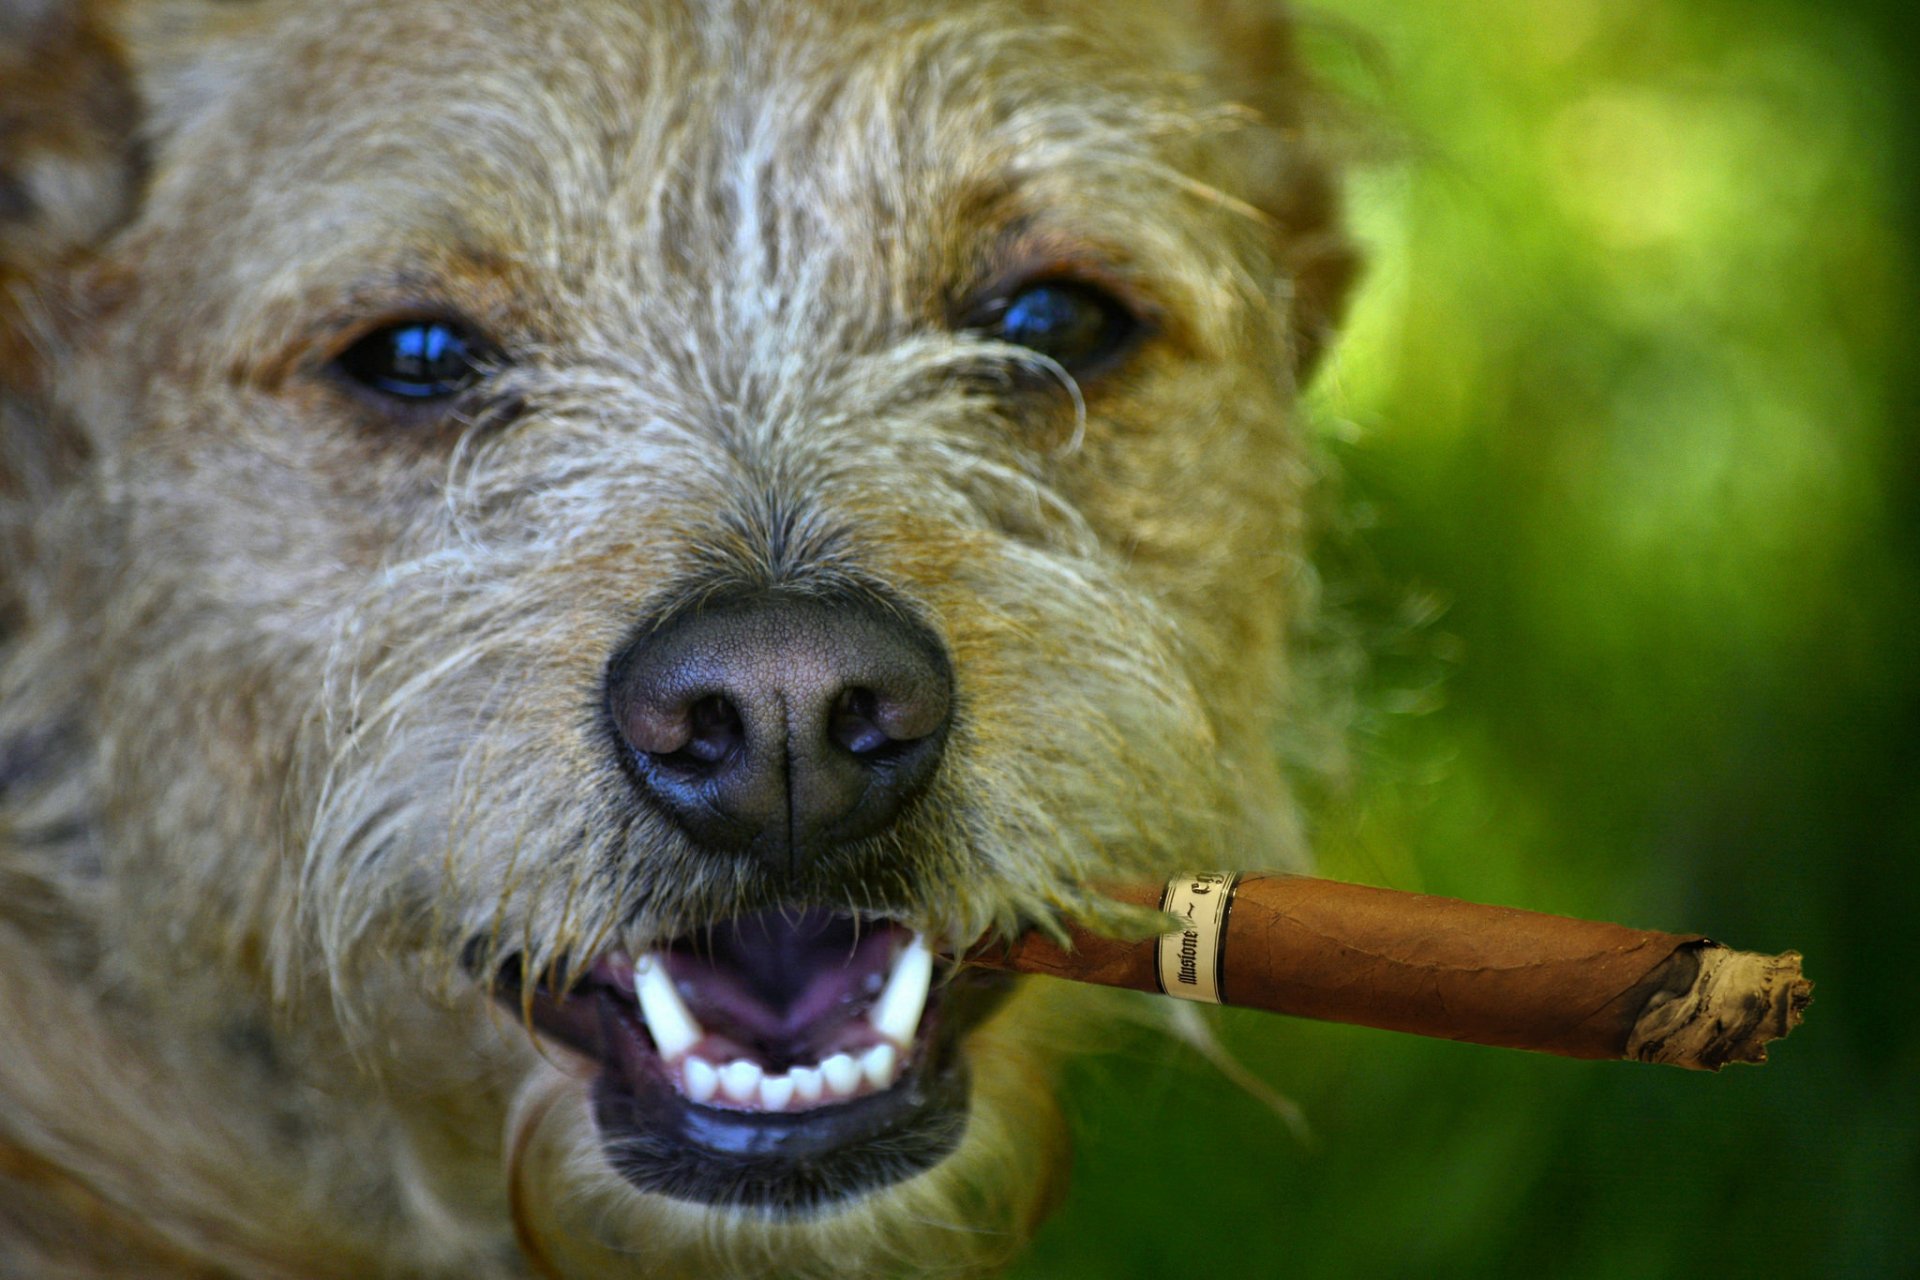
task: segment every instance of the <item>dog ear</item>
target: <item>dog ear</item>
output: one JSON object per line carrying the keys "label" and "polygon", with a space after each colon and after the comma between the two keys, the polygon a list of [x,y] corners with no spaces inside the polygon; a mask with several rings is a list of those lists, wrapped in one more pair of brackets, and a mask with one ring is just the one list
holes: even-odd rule
{"label": "dog ear", "polygon": [[0,0],[0,560],[0,632],[5,631],[15,573],[28,559],[23,539],[30,511],[44,502],[84,453],[81,435],[48,409],[48,352],[60,344],[73,304],[65,283],[72,270],[130,214],[142,174],[136,98],[120,50],[92,7],[69,0]]}
{"label": "dog ear", "polygon": [[1335,335],[1360,268],[1360,256],[1345,234],[1337,170],[1340,159],[1330,126],[1338,107],[1308,74],[1298,54],[1296,22],[1288,7],[1273,0],[1199,0],[1188,13],[1204,42],[1198,70],[1230,98],[1256,112],[1261,126],[1251,132],[1244,176],[1254,204],[1271,219],[1280,234],[1291,299],[1293,353],[1297,380],[1304,383]]}
{"label": "dog ear", "polygon": [[40,379],[36,360],[58,306],[49,295],[55,277],[87,254],[130,214],[141,175],[138,107],[125,62],[93,7],[68,0],[0,0],[0,389],[8,400],[33,394]]}
{"label": "dog ear", "polygon": [[123,59],[91,7],[64,0],[0,0],[0,272],[27,278],[96,243],[127,215],[140,172],[136,101]]}

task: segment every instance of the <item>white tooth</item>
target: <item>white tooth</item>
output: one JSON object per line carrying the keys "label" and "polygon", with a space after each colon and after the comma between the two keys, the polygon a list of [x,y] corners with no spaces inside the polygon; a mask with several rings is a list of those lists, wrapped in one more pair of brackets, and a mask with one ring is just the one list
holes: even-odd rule
{"label": "white tooth", "polygon": [[719,1083],[719,1073],[712,1063],[696,1055],[689,1055],[684,1064],[685,1092],[693,1102],[702,1103],[710,1101],[717,1091]]}
{"label": "white tooth", "polygon": [[860,1058],[860,1068],[865,1079],[877,1090],[885,1090],[891,1086],[896,1074],[898,1062],[898,1052],[892,1044],[884,1043],[873,1047]]}
{"label": "white tooth", "polygon": [[861,1066],[849,1055],[841,1053],[830,1056],[820,1064],[820,1070],[829,1091],[841,1096],[851,1096],[862,1078]]}
{"label": "white tooth", "polygon": [[647,954],[636,963],[634,981],[636,997],[648,1030],[661,1057],[670,1061],[689,1050],[705,1033],[686,1007],[662,964]]}
{"label": "white tooth", "polygon": [[795,1083],[790,1073],[777,1076],[767,1075],[760,1083],[760,1101],[768,1111],[781,1111],[785,1109],[795,1093]]}
{"label": "white tooth", "polygon": [[789,1077],[794,1087],[794,1096],[803,1105],[809,1106],[819,1101],[823,1092],[823,1075],[818,1067],[796,1067],[791,1069]]}
{"label": "white tooth", "polygon": [[929,991],[933,960],[924,935],[916,934],[897,958],[886,987],[867,1015],[870,1024],[883,1035],[900,1047],[910,1044],[919,1024]]}
{"label": "white tooth", "polygon": [[759,1064],[750,1060],[738,1059],[728,1063],[719,1069],[720,1090],[731,1100],[741,1103],[749,1103],[755,1099],[764,1074]]}

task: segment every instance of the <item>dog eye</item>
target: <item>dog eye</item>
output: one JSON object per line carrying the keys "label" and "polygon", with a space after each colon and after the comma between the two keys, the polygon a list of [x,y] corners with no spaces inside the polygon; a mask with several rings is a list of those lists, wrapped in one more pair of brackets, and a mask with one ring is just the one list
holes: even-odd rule
{"label": "dog eye", "polygon": [[335,362],[345,375],[373,391],[408,400],[428,400],[449,397],[469,388],[481,379],[490,355],[484,343],[466,327],[450,321],[424,320],[390,325],[371,332],[343,352]]}
{"label": "dog eye", "polygon": [[1119,353],[1140,330],[1141,323],[1125,305],[1097,287],[1076,281],[1050,281],[1031,285],[1012,294],[987,328],[992,337],[1038,352],[1073,372],[1099,365]]}

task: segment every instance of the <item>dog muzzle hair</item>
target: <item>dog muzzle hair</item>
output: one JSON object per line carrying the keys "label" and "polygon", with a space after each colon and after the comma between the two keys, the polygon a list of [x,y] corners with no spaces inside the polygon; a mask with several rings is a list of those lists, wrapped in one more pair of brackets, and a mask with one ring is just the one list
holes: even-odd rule
{"label": "dog muzzle hair", "polygon": [[[969,1085],[957,1042],[994,1004],[994,989],[973,974],[958,982],[934,950],[942,941],[885,917],[800,903],[707,922],[638,955],[616,950],[587,960],[569,988],[527,981],[517,962],[508,961],[498,985],[511,1006],[524,1004],[538,1030],[598,1063],[592,1106],[609,1162],[636,1187],[687,1200],[801,1215],[923,1171],[953,1151],[965,1127]],[[715,857],[748,860],[777,883],[798,880],[801,864],[845,862],[846,848],[885,830],[937,769],[953,705],[953,676],[937,637],[894,611],[848,599],[769,593],[721,603],[707,597],[667,624],[652,626],[612,664],[607,701],[614,742],[642,797]],[[857,901],[861,868],[846,861],[839,897]]]}

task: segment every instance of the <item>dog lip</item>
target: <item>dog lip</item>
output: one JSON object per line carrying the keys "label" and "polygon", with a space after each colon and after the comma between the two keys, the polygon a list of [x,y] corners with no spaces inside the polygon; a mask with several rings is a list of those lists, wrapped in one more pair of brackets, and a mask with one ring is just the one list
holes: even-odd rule
{"label": "dog lip", "polygon": [[601,1040],[617,1065],[592,1082],[591,1101],[604,1152],[613,1169],[639,1190],[704,1204],[750,1207],[781,1217],[799,1217],[919,1173],[939,1162],[959,1144],[967,1125],[970,1082],[958,1041],[964,1024],[930,1008],[923,1023],[917,1051],[891,1087],[805,1110],[753,1110],[695,1102],[679,1089],[635,1018],[608,996],[598,1001]]}
{"label": "dog lip", "polygon": [[561,992],[541,983],[525,994],[512,962],[502,973],[499,992],[509,1002],[523,994],[535,1028],[627,1076],[662,1073],[696,1103],[778,1112],[837,1105],[862,1094],[887,1090],[921,1051],[928,1007],[939,1002],[931,983],[934,960],[926,939],[886,920],[863,921],[824,911],[769,912],[730,920],[635,957],[616,951],[592,961],[578,985]]}
{"label": "dog lip", "polygon": [[[665,1061],[654,1044],[634,995],[635,959],[616,950],[586,966],[579,986],[562,995],[541,984],[525,993],[517,961],[500,971],[495,993],[508,1007],[527,1009],[535,1029],[601,1067],[588,1092],[603,1151],[612,1168],[637,1189],[706,1204],[749,1206],[781,1216],[803,1215],[911,1176],[934,1165],[957,1146],[966,1129],[970,1083],[960,1039],[997,1003],[1005,978],[972,970],[937,982],[891,1084],[805,1107],[754,1108],[688,1097],[682,1066],[690,1051]],[[695,1003],[716,1025],[709,1038],[781,1028],[787,1007],[824,1008],[827,1030],[770,1052],[762,1041],[760,1060],[792,1058],[801,1044],[837,1045],[835,1026],[866,1026],[867,992],[855,996],[801,979],[781,989],[779,974],[728,974],[734,984],[717,1003]],[[804,912],[783,916],[795,933],[776,960],[789,965],[844,952],[849,919]],[[908,931],[888,922],[860,921],[853,950],[867,952],[855,972],[886,972],[884,957],[897,957]],[[725,959],[727,944],[714,948],[708,931],[646,953],[685,967]],[[776,984],[745,1023],[728,1023],[725,1004],[755,982]],[[753,932],[760,917],[725,923],[735,936]]]}

